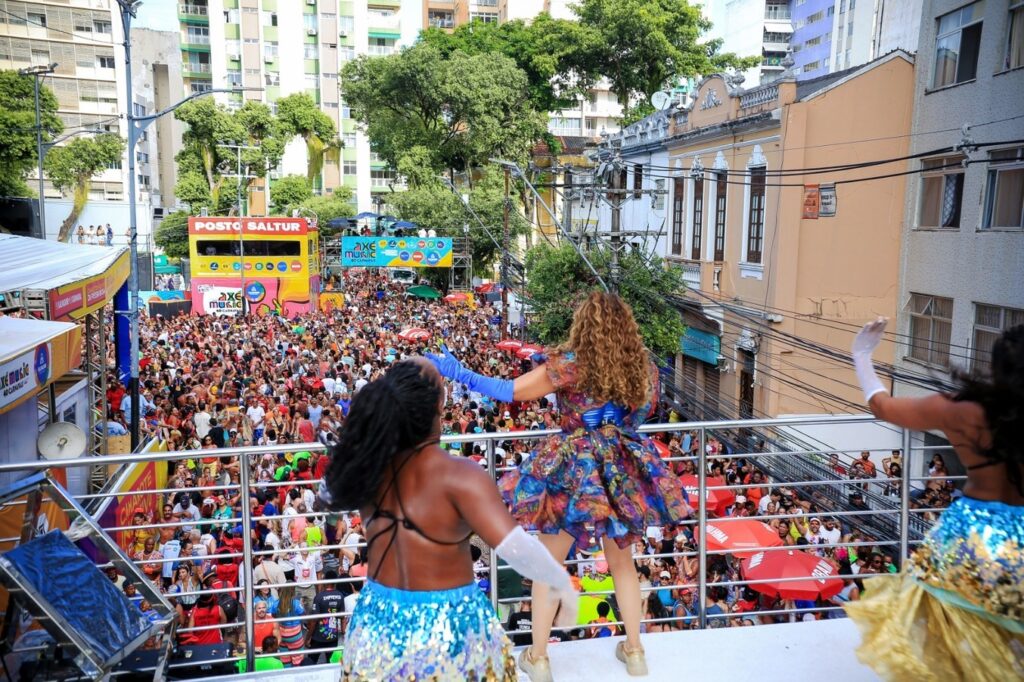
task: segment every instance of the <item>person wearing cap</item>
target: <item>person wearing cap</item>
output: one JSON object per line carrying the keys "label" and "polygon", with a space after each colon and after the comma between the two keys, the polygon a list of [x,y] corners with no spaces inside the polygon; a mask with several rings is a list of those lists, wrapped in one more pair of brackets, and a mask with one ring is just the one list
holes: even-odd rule
{"label": "person wearing cap", "polygon": [[[616,642],[615,654],[631,676],[647,675],[647,662],[640,640],[641,600],[639,581],[632,555],[632,545],[643,539],[647,525],[678,525],[689,513],[685,490],[677,475],[664,464],[651,440],[636,431],[652,413],[659,393],[657,368],[650,360],[631,307],[616,294],[593,290],[576,308],[566,345],[548,354],[546,362],[512,381],[482,375],[467,369],[443,346],[441,355],[428,355],[443,376],[503,403],[533,401],[555,393],[561,413],[561,433],[543,441],[518,469],[506,473],[498,486],[518,523],[536,528],[552,556],[563,561],[572,545],[590,533],[591,526],[601,540],[615,585],[616,599],[626,631],[625,641]],[[547,597],[547,587],[534,583],[533,645],[521,653],[518,666],[535,682],[548,682],[553,678],[546,647],[554,615]]]}
{"label": "person wearing cap", "polygon": [[511,682],[517,679],[512,646],[488,599],[475,585],[469,539],[475,532],[524,577],[550,584],[566,625],[575,625],[577,597],[567,573],[536,540],[519,527],[508,512],[488,474],[468,460],[452,457],[439,447],[444,391],[440,376],[430,363],[420,358],[397,362],[382,376],[359,390],[335,449],[322,496],[333,510],[360,509],[367,536],[368,575],[345,633],[343,679],[411,680],[416,679],[493,679]]}

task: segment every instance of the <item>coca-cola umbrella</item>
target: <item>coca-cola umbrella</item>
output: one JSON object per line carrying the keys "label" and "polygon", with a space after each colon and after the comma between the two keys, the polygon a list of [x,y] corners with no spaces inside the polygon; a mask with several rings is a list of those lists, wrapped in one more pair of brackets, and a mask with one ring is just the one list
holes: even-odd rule
{"label": "coca-cola umbrella", "polygon": [[544,350],[541,346],[525,345],[515,352],[518,358],[526,360],[531,358],[536,354],[544,353]]}
{"label": "coca-cola umbrella", "polygon": [[737,518],[706,523],[707,545],[708,550],[725,550],[741,558],[747,558],[765,548],[781,546],[783,542],[776,531],[766,524],[755,519]]}
{"label": "coca-cola umbrella", "polygon": [[[727,483],[722,477],[706,477],[706,502],[708,510],[723,515],[728,507],[735,503],[736,496],[733,490],[711,490],[711,486],[723,486]],[[679,477],[689,498],[689,505],[693,508],[695,503],[699,498],[698,493],[699,481],[697,476],[689,474]]]}
{"label": "coca-cola umbrella", "polygon": [[523,342],[511,339],[507,339],[496,344],[496,348],[509,352],[515,352],[523,347]]}
{"label": "coca-cola umbrella", "polygon": [[446,295],[443,299],[444,301],[450,303],[460,303],[468,301],[469,297],[468,294],[461,292],[456,292]]}
{"label": "coca-cola umbrella", "polygon": [[741,561],[741,571],[745,580],[756,581],[749,584],[752,589],[761,593],[786,599],[813,601],[818,598],[828,599],[839,593],[843,587],[843,579],[839,576],[837,567],[825,558],[797,550],[779,550],[756,553],[748,559]]}
{"label": "coca-cola umbrella", "polygon": [[409,328],[402,331],[398,334],[399,338],[408,341],[423,341],[428,340],[431,336],[430,332],[426,329],[413,327],[415,328]]}

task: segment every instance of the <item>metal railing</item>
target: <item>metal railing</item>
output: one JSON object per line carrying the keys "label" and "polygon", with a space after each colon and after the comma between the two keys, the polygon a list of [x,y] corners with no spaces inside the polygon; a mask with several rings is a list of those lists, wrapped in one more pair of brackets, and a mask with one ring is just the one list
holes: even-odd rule
{"label": "metal railing", "polygon": [[[963,480],[956,476],[911,476],[913,452],[929,452],[942,448],[913,445],[911,432],[902,429],[902,476],[898,479],[850,480],[829,476],[827,468],[811,479],[785,480],[786,463],[826,453],[773,451],[707,453],[710,437],[727,444],[744,440],[739,436],[760,429],[827,424],[873,424],[871,416],[836,416],[828,417],[763,419],[652,424],[637,429],[647,435],[688,432],[698,434],[699,445],[693,454],[678,454],[663,459],[672,468],[690,462],[696,467],[698,501],[717,491],[746,491],[752,488],[787,488],[816,505],[829,518],[842,519],[851,529],[870,528],[875,535],[861,534],[804,547],[787,544],[778,547],[746,548],[744,552],[804,550],[826,557],[844,549],[848,553],[863,548],[885,554],[896,568],[901,570],[911,548],[921,537],[911,531],[914,524],[926,528],[925,517],[943,511],[935,508],[911,508],[911,485],[934,480]],[[714,587],[735,594],[766,581],[743,578],[729,551],[708,549],[704,532],[697,532],[694,545],[674,546],[672,552],[646,545],[633,559],[643,565],[658,562],[682,565],[681,579],[665,586],[658,580],[642,588],[650,600],[666,589],[681,595],[674,611],[664,618],[644,618],[646,627],[707,627],[717,621],[796,619],[808,614],[823,616],[842,610],[837,604],[821,602],[799,608],[789,600],[752,611],[708,612],[708,596]],[[184,590],[166,596],[186,601],[204,594],[239,594],[242,620],[221,625],[178,628],[180,634],[218,629],[230,634],[241,629],[239,643],[245,644],[245,654],[229,660],[246,660],[250,671],[256,654],[254,605],[255,593],[254,560],[281,554],[299,554],[299,548],[257,549],[249,532],[242,532],[241,550],[168,558],[133,558],[135,564],[190,563],[202,566],[224,559],[240,559],[239,584],[221,588]],[[326,450],[320,443],[218,448],[216,457],[243,457],[250,465],[238,467],[238,482],[186,490],[215,491],[245,499],[244,490],[274,492],[283,487],[296,486],[296,481],[252,481],[252,459],[282,453]],[[319,508],[299,514],[256,515],[249,504],[242,504],[227,518],[186,520],[104,528],[107,534],[144,529],[158,535],[161,529],[212,526],[254,528],[257,522],[278,522],[302,516],[315,522],[328,512]],[[443,445],[470,443],[483,445],[487,470],[495,477],[514,467],[498,466],[497,446],[504,441],[533,441],[562,433],[558,430],[487,433],[444,436]],[[747,482],[719,485],[708,485],[711,463],[742,460],[771,477],[760,485]],[[829,496],[827,492],[855,488],[863,495],[865,486],[896,486],[900,494],[871,498],[869,508],[825,507],[818,500],[843,502],[843,496]],[[131,464],[177,461],[210,457],[211,450],[115,455],[103,458],[104,464]],[[530,600],[526,595],[498,598],[499,571],[512,569],[498,565],[496,554],[489,549],[487,569],[490,601],[497,610]],[[0,472],[26,472],[96,463],[95,457],[69,460],[0,465]],[[309,550],[336,555],[340,565],[366,548],[366,542],[347,543],[339,536],[333,542]],[[757,519],[771,523],[809,518],[809,510],[717,518],[715,523],[728,524],[740,519]],[[698,502],[692,516],[664,534],[705,528],[712,510]],[[340,574],[337,579],[272,584],[272,589],[362,582],[364,578]],[[307,622],[325,619],[324,614],[310,613],[265,619],[260,622]],[[125,495],[124,491],[110,488],[80,498],[85,505]],[[276,655],[286,657],[325,653],[331,650],[302,647],[294,650],[281,649]],[[164,488],[130,492],[158,495],[164,500],[186,488]],[[565,562],[579,573],[593,558],[577,558]],[[725,572],[709,575],[710,561]],[[609,591],[584,592],[592,596],[611,595]],[[697,597],[687,604],[686,595],[679,591],[688,591]],[[347,619],[349,611],[331,615]],[[587,629],[585,623],[569,629]]]}

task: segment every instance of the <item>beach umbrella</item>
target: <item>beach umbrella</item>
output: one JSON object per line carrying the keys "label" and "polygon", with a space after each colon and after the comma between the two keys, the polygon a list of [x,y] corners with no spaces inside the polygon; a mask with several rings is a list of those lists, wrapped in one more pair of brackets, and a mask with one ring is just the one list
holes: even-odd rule
{"label": "beach umbrella", "polygon": [[[731,490],[716,490],[706,489],[706,504],[708,509],[721,515],[731,505],[735,502],[735,493]],[[691,508],[698,499],[699,480],[697,476],[690,474],[679,477],[688,496]],[[726,485],[725,479],[718,477],[708,477],[705,479],[707,488]]]}
{"label": "beach umbrella", "polygon": [[419,341],[428,340],[431,336],[430,332],[422,328],[413,327],[402,331],[398,334],[399,338],[408,341]]}
{"label": "beach umbrella", "polygon": [[523,343],[517,340],[507,339],[496,344],[496,348],[509,352],[515,352],[523,347]]}
{"label": "beach umbrella", "polygon": [[364,211],[356,215],[354,219],[358,220],[375,218],[379,217],[378,214],[368,211]]}
{"label": "beach umbrella", "polygon": [[542,347],[529,345],[525,345],[516,352],[517,357],[524,360],[529,359],[536,354],[544,353],[544,349]]}
{"label": "beach umbrella", "polygon": [[707,546],[709,550],[726,550],[740,558],[748,558],[764,548],[781,546],[783,542],[776,531],[766,524],[755,519],[741,518],[737,517],[736,520],[721,520],[706,523],[706,530]]}
{"label": "beach umbrella", "polygon": [[818,598],[828,599],[839,593],[843,587],[843,579],[839,576],[837,567],[827,559],[798,550],[759,552],[741,562],[741,571],[744,579],[752,581],[749,586],[760,593],[785,599],[814,601]]}
{"label": "beach umbrella", "polygon": [[448,295],[444,297],[443,301],[450,303],[459,303],[468,301],[469,297],[467,294],[460,292],[456,292]]}
{"label": "beach umbrella", "polygon": [[410,295],[425,299],[437,299],[441,298],[441,293],[432,287],[425,285],[416,285],[408,288],[406,293]]}

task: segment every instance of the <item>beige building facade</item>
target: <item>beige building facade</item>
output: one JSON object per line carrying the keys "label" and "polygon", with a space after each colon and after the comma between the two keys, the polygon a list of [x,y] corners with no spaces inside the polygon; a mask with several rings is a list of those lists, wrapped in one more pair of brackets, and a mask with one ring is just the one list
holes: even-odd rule
{"label": "beige building facade", "polygon": [[[846,354],[856,328],[876,316],[896,316],[905,177],[867,179],[907,171],[907,161],[842,170],[835,167],[907,155],[912,113],[914,66],[911,56],[899,50],[866,65],[801,83],[789,79],[743,91],[721,76],[708,77],[698,86],[694,100],[675,115],[667,141],[670,192],[669,229],[664,256],[684,269],[690,300],[701,309],[688,320],[690,337],[676,363],[677,382],[709,416],[773,416],[857,411],[863,400],[848,363],[808,349],[808,344]],[[891,344],[876,360],[892,363]],[[649,179],[664,170],[648,169]]]}

